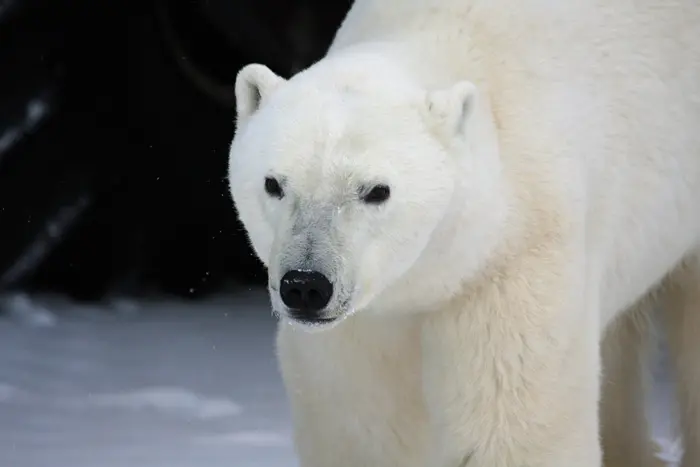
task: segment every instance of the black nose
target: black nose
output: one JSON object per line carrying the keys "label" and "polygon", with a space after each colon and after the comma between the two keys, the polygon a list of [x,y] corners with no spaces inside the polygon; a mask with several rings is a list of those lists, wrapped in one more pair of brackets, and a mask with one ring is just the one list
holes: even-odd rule
{"label": "black nose", "polygon": [[282,276],[280,287],[280,295],[283,302],[292,312],[296,312],[304,315],[317,316],[316,313],[324,309],[329,303],[333,293],[333,284],[322,274],[315,271],[291,270]]}

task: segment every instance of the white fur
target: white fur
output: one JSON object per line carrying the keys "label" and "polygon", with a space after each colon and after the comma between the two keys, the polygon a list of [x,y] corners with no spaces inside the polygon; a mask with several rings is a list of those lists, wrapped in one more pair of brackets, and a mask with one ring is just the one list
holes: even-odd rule
{"label": "white fur", "polygon": [[[642,372],[625,365],[639,360],[647,328],[638,320],[651,297],[662,297],[680,385],[685,452],[681,467],[700,466],[700,206],[700,4],[694,0],[509,0],[356,0],[325,58],[286,82],[258,64],[243,68],[237,81],[238,127],[232,144],[229,174],[233,198],[258,256],[268,266],[272,306],[281,317],[277,350],[294,417],[296,442],[302,467],[599,467],[602,463],[601,432],[607,467],[654,465],[640,410]],[[276,287],[285,271],[303,264],[323,269],[337,290],[326,313],[335,323],[314,329],[290,323]],[[391,186],[391,198],[381,206],[363,205],[357,191],[377,181]],[[265,176],[282,179],[285,196],[280,200],[264,193]],[[598,412],[601,384],[604,393],[602,418]],[[620,430],[618,442],[606,434]],[[641,422],[624,425],[622,417]]]}

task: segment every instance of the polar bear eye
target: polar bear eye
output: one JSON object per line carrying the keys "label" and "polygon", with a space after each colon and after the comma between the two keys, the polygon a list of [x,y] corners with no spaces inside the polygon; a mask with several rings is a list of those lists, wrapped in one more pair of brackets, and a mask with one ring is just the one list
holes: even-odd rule
{"label": "polar bear eye", "polygon": [[284,194],[283,190],[279,183],[275,178],[271,177],[266,177],[264,183],[265,191],[271,196],[279,199],[283,198]]}
{"label": "polar bear eye", "polygon": [[383,184],[379,184],[374,186],[367,192],[361,197],[362,201],[369,204],[380,204],[385,202],[389,199],[390,195],[390,190],[389,186]]}

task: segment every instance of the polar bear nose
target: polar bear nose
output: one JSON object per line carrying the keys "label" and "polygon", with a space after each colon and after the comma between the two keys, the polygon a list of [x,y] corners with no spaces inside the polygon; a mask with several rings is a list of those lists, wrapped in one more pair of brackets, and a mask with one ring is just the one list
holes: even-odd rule
{"label": "polar bear nose", "polygon": [[311,313],[310,319],[317,317],[316,313],[324,309],[329,303],[333,293],[333,286],[326,276],[316,271],[292,270],[282,276],[280,287],[280,295],[283,302],[289,309],[305,314]]}

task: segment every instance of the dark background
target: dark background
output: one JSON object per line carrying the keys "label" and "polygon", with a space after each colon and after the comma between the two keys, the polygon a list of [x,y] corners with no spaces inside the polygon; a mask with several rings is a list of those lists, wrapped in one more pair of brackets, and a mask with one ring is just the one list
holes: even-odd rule
{"label": "dark background", "polygon": [[132,2],[80,0],[58,2],[46,0],[0,0],[0,291],[15,290],[58,292],[79,300],[97,300],[110,293],[137,295],[155,292],[196,299],[234,283],[243,286],[265,283],[265,272],[251,251],[228,194],[226,175],[228,148],[233,134],[235,103],[232,90],[236,72],[248,62],[261,62],[287,78],[322,57],[352,0],[141,0]]}

